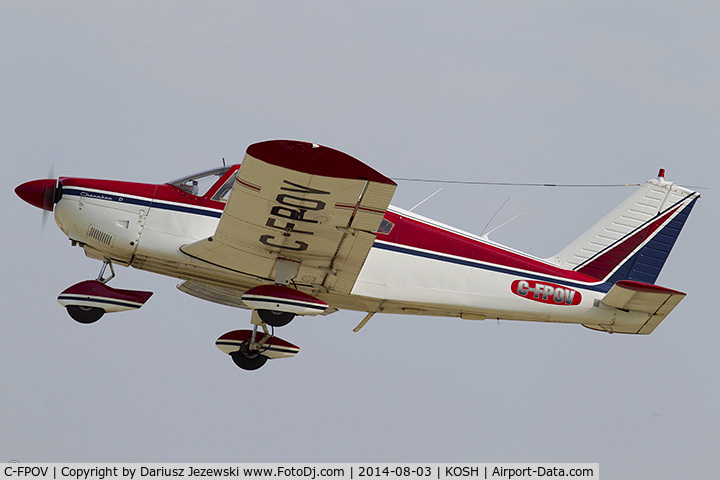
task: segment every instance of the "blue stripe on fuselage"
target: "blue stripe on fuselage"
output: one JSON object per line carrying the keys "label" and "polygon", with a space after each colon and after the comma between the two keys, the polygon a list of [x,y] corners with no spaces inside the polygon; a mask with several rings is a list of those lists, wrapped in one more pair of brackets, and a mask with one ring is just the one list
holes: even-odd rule
{"label": "blue stripe on fuselage", "polygon": [[441,253],[412,249],[401,245],[388,243],[379,241],[375,241],[372,247],[398,253],[450,263],[468,267],[477,268],[514,276],[560,284],[574,288],[578,288],[603,292],[609,291],[611,285],[602,283],[596,284],[588,284],[572,282],[565,279],[553,277],[525,271],[521,271],[497,265],[489,264],[470,259],[450,256]]}
{"label": "blue stripe on fuselage", "polygon": [[152,200],[145,198],[141,198],[119,195],[109,192],[98,192],[75,188],[63,188],[63,196],[67,195],[106,201],[143,206],[160,209],[205,216],[216,218],[221,218],[223,210],[211,210],[165,202],[161,200]]}

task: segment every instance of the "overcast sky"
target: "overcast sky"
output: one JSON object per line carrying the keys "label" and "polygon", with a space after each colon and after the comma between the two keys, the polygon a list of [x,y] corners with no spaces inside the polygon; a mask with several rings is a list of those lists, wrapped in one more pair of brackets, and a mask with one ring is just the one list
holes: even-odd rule
{"label": "overcast sky", "polygon": [[[2,163],[2,334],[0,338],[0,461],[107,462],[599,462],[603,478],[708,478],[720,469],[720,397],[717,299],[717,161],[720,150],[720,10],[715,2],[137,2],[18,2],[0,1],[0,159]],[[240,163],[248,144],[274,138],[307,140],[343,150],[389,176],[494,181],[573,183],[638,183],[666,168],[668,181],[706,188],[657,283],[689,294],[651,336],[606,335],[577,326],[378,315],[357,335],[351,331],[365,314],[345,311],[321,318],[298,318],[279,335],[303,348],[296,358],[270,362],[258,372],[241,372],[213,344],[226,331],[249,327],[249,312],[197,300],[176,290],[177,280],[119,266],[111,286],[156,292],[140,311],[109,315],[91,327],[74,323],[55,300],[67,286],[96,276],[101,265],[70,244],[51,219],[41,231],[41,212],[14,196],[14,186],[49,174],[160,182],[227,162]],[[478,234],[504,201],[510,198],[489,229],[527,209],[527,213],[490,236],[494,240],[543,257],[557,252],[632,192],[630,188],[570,189],[449,186],[415,211]],[[400,182],[392,204],[408,209],[435,191],[438,186]]]}

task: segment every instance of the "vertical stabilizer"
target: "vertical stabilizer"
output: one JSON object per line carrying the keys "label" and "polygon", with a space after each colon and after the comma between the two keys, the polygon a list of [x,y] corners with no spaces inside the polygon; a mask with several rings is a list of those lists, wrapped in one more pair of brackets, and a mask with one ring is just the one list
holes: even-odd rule
{"label": "vertical stabilizer", "polygon": [[662,169],[658,178],[648,181],[605,217],[556,255],[548,259],[562,267],[584,273],[607,283],[609,287],[618,280],[629,280],[654,284],[699,195],[693,191],[666,181]]}

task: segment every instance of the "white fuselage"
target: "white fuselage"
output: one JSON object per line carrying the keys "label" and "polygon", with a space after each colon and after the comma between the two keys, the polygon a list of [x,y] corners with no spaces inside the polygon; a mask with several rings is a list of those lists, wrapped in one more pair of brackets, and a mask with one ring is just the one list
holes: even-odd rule
{"label": "white fuselage", "polygon": [[[496,262],[433,249],[434,242],[423,240],[427,247],[398,240],[399,235],[389,236],[379,235],[364,264],[349,296],[313,290],[308,286],[297,286],[324,300],[333,307],[363,311],[459,317],[470,319],[494,318],[599,325],[640,324],[648,320],[648,315],[605,307],[599,301],[608,290],[598,281],[589,281],[540,259],[514,251],[480,238],[399,209],[392,208],[386,213],[397,229],[423,228],[468,244],[477,250],[488,249],[500,252],[513,261]],[[252,277],[190,257],[181,251],[180,247],[214,235],[223,209],[212,207],[115,192],[108,188],[86,187],[79,183],[65,187],[55,210],[56,221],[65,234],[83,247],[88,256],[186,280],[198,282],[236,291],[238,299],[247,288],[272,280]]]}

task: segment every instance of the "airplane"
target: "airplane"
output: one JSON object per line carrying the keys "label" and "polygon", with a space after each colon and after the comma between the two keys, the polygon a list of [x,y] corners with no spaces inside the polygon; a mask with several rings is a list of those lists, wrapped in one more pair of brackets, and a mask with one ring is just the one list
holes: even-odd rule
{"label": "airplane", "polygon": [[687,294],[654,284],[700,194],[665,180],[664,170],[641,186],[605,217],[551,258],[540,258],[390,205],[397,183],[352,156],[331,148],[301,141],[271,140],[250,145],[241,164],[216,168],[160,184],[64,177],[31,181],[14,189],[22,200],[53,214],[55,221],[74,246],[80,246],[88,257],[103,261],[98,278],[77,283],[61,293],[57,299],[75,321],[90,325],[105,314],[139,309],[153,292],[117,289],[107,284],[115,276],[114,265],[128,266],[180,279],[179,291],[214,303],[251,310],[251,329],[231,331],[219,337],[215,344],[243,370],[257,370],[270,359],[294,357],[300,348],[274,335],[276,329],[288,324],[297,315],[326,315],[343,308],[367,313],[354,330],[360,331],[376,313],[423,315],[473,320],[496,319],[577,324],[606,333],[650,334]]}

